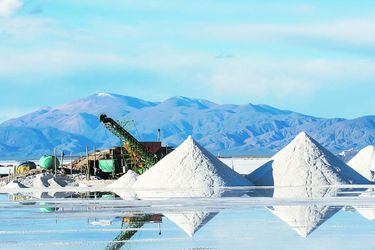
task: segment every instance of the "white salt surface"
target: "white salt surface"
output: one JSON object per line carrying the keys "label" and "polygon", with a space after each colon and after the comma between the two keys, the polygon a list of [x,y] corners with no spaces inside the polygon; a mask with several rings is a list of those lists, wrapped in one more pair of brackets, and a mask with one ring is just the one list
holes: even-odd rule
{"label": "white salt surface", "polygon": [[246,177],[257,185],[264,186],[321,186],[347,184],[368,184],[368,181],[326,149],[304,132],[302,132],[288,145],[275,155],[269,162],[262,166]]}
{"label": "white salt surface", "polygon": [[348,165],[367,179],[371,181],[375,181],[375,147],[373,146],[368,146],[363,149],[351,159],[348,163]]}
{"label": "white salt surface", "polygon": [[136,181],[139,175],[134,172],[135,171],[129,170],[123,176],[111,184],[106,187],[111,188],[131,188]]}
{"label": "white salt surface", "polygon": [[112,191],[117,194],[119,196],[124,200],[133,200],[137,199],[137,195],[132,188],[133,185],[136,181],[139,175],[134,172],[135,171],[129,170],[128,170],[126,174],[125,174],[120,178],[111,184],[106,187],[114,190]]}
{"label": "white salt surface", "polygon": [[45,173],[36,175],[33,181],[33,187],[36,188],[58,188],[66,186],[67,184],[62,178],[57,176],[55,177],[51,174],[50,174]]}
{"label": "white salt surface", "polygon": [[13,189],[19,189],[28,188],[19,182],[20,181],[15,180],[8,183],[8,184],[1,188],[2,190]]}

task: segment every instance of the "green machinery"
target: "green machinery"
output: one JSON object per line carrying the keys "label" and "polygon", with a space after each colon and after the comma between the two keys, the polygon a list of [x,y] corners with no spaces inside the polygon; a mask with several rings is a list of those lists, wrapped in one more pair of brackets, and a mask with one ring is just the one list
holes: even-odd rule
{"label": "green machinery", "polygon": [[[172,150],[171,148],[167,147],[161,147],[161,142],[140,142],[133,136],[122,126],[116,121],[109,117],[104,114],[100,115],[100,120],[108,130],[120,139],[126,152],[126,156],[122,157],[128,162],[128,164],[132,170],[139,174],[141,174],[148,169],[154,165],[162,158]],[[159,143],[160,145],[157,151],[144,147],[148,143]]]}

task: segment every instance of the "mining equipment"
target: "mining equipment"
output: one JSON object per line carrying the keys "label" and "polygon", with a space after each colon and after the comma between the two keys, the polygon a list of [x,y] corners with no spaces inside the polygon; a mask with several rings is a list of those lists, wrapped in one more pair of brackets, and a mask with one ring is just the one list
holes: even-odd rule
{"label": "mining equipment", "polygon": [[[101,122],[109,131],[120,139],[122,143],[122,146],[113,151],[112,154],[117,154],[111,159],[105,159],[99,160],[99,168],[103,171],[109,171],[111,168],[116,173],[125,173],[129,168],[138,174],[141,174],[145,171],[150,168],[163,158],[166,155],[173,151],[173,148],[169,147],[163,147],[161,141],[154,141],[140,142],[118,122],[104,114],[101,114],[99,118]],[[112,165],[118,165],[119,160],[122,167],[118,168]]]}
{"label": "mining equipment", "polygon": [[17,166],[16,171],[17,174],[20,174],[29,172],[31,170],[36,169],[36,164],[34,162],[30,161],[25,161],[27,162],[23,162]]}

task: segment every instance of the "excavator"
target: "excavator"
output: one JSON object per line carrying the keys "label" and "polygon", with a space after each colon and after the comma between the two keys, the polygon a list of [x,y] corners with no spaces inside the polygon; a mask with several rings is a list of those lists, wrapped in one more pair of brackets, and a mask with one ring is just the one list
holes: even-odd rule
{"label": "excavator", "polygon": [[166,155],[174,149],[170,147],[162,147],[161,142],[142,142],[138,141],[135,137],[116,121],[104,114],[101,114],[99,118],[101,122],[109,131],[121,140],[123,148],[127,153],[123,155],[130,169],[139,174],[143,174],[146,170],[150,168],[154,165]]}

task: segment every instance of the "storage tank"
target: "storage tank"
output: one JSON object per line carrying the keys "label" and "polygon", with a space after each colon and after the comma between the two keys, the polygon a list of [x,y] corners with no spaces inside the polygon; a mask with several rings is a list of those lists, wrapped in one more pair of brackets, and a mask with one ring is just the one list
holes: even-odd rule
{"label": "storage tank", "polygon": [[54,156],[49,155],[45,155],[41,157],[39,161],[39,166],[43,169],[54,169],[55,167],[55,161],[56,163],[56,167],[57,169],[60,165],[60,163],[58,159]]}
{"label": "storage tank", "polygon": [[16,170],[18,174],[24,173],[29,171],[33,169],[36,169],[36,164],[34,162],[30,161],[26,161],[26,162],[21,163],[17,168]]}

